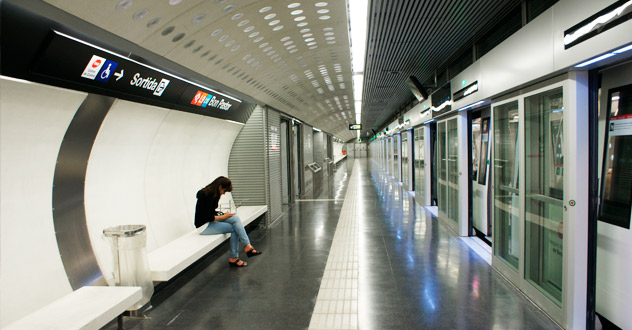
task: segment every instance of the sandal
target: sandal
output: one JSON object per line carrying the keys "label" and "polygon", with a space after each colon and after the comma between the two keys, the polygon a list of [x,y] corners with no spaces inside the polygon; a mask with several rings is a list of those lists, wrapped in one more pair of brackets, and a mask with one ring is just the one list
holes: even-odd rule
{"label": "sandal", "polygon": [[247,263],[239,259],[234,262],[229,262],[230,267],[246,267],[247,265]]}
{"label": "sandal", "polygon": [[261,251],[258,251],[253,248],[249,251],[246,251],[246,253],[248,257],[252,257],[258,255],[262,253]]}

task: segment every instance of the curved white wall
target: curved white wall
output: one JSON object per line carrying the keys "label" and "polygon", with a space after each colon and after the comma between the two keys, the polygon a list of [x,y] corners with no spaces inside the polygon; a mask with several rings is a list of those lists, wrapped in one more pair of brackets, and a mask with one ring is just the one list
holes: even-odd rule
{"label": "curved white wall", "polygon": [[341,160],[344,156],[342,152],[343,146],[343,144],[335,141],[333,143],[333,151],[334,163],[336,163]]}
{"label": "curved white wall", "polygon": [[61,143],[67,128],[78,108],[87,94],[37,84],[22,82],[0,78],[0,267],[0,326],[4,326],[72,291],[58,250],[52,214],[52,192],[54,172]]}
{"label": "curved white wall", "polygon": [[106,279],[111,282],[112,263],[110,245],[103,235],[103,228],[125,224],[143,224],[147,226],[147,250],[151,251],[194,229],[193,221],[196,198],[196,192],[220,175],[226,176],[228,171],[228,155],[235,139],[243,125],[203,116],[118,100],[110,111],[104,121],[93,147],[87,170],[85,200],[88,227],[97,259]]}

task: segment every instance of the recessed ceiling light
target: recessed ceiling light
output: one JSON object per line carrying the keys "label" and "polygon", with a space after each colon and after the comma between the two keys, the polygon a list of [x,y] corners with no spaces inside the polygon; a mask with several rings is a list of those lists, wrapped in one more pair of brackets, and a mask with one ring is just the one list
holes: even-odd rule
{"label": "recessed ceiling light", "polygon": [[277,25],[274,29],[273,27],[273,31],[278,31],[284,28],[284,26],[280,25],[278,27]]}
{"label": "recessed ceiling light", "polygon": [[211,35],[211,36],[215,37],[223,32],[224,31],[220,28],[221,29],[218,29],[212,32]]}
{"label": "recessed ceiling light", "polygon": [[275,59],[279,57],[279,56],[280,55],[276,54],[272,56],[271,55],[271,59]]}
{"label": "recessed ceiling light", "polygon": [[314,38],[309,38],[305,39],[305,42],[311,42],[315,40]]}
{"label": "recessed ceiling light", "polygon": [[211,52],[209,51],[204,52],[201,56],[202,58],[206,56]]}
{"label": "recessed ceiling light", "polygon": [[327,14],[329,11],[329,9],[320,9],[316,12],[319,14]]}
{"label": "recessed ceiling light", "polygon": [[262,51],[266,52],[270,51],[272,48],[273,47],[268,47],[266,48]]}
{"label": "recessed ceiling light", "polygon": [[281,22],[279,21],[281,20],[274,20],[268,23],[270,26],[273,26]]}
{"label": "recessed ceiling light", "polygon": [[239,49],[240,47],[240,45],[236,45],[230,49],[232,50],[230,51],[235,51]]}
{"label": "recessed ceiling light", "polygon": [[193,53],[197,53],[199,51],[204,47],[202,46],[198,46],[198,47],[194,49]]}
{"label": "recessed ceiling light", "polygon": [[333,37],[327,37],[326,40],[334,40],[337,38]]}
{"label": "recessed ceiling light", "polygon": [[198,14],[200,15],[195,16],[192,21],[194,23],[198,23],[202,21],[205,17],[207,15],[203,14]]}
{"label": "recessed ceiling light", "polygon": [[149,28],[153,27],[153,26],[158,24],[160,20],[160,18],[155,18],[151,20],[147,23],[147,27]]}
{"label": "recessed ceiling light", "polygon": [[308,28],[307,28],[300,30],[300,33],[306,33],[312,31]]}
{"label": "recessed ceiling light", "polygon": [[183,33],[181,33],[177,35],[171,40],[174,42],[180,41],[180,40],[184,38],[185,34]]}
{"label": "recessed ceiling light", "polygon": [[245,61],[246,60],[248,60],[251,56],[251,54],[248,54],[246,55],[241,59]]}
{"label": "recessed ceiling light", "polygon": [[303,10],[302,10],[298,9],[300,10],[295,10],[291,12],[291,15],[299,15],[303,13]]}
{"label": "recessed ceiling light", "polygon": [[332,36],[336,35],[332,32],[327,32],[323,34],[326,36]]}
{"label": "recessed ceiling light", "polygon": [[231,4],[231,5],[226,6],[223,10],[226,12],[232,11],[236,6]]}
{"label": "recessed ceiling light", "polygon": [[249,22],[249,20],[244,20],[238,23],[238,27],[242,27],[248,24]]}
{"label": "recessed ceiling light", "polygon": [[310,33],[306,33],[308,34],[304,34],[303,37],[306,38],[311,37],[314,35]]}
{"label": "recessed ceiling light", "polygon": [[314,5],[317,7],[324,7],[328,5],[328,3],[326,2],[319,2]]}
{"label": "recessed ceiling light", "polygon": [[327,44],[336,44],[336,41],[328,41]]}
{"label": "recessed ceiling light", "polygon": [[142,19],[150,12],[146,9],[142,9],[133,14],[132,18],[135,20]]}
{"label": "recessed ceiling light", "polygon": [[259,35],[259,32],[255,31],[256,32],[252,32],[249,36],[249,38],[253,38]]}
{"label": "recessed ceiling light", "polygon": [[306,44],[309,46],[317,45],[316,44],[316,42],[310,42]]}
{"label": "recessed ceiling light", "polygon": [[304,16],[300,16],[295,18],[294,17],[294,21],[302,21],[306,19],[306,17]]}
{"label": "recessed ceiling light", "polygon": [[322,20],[326,20],[330,19],[330,16],[328,15],[322,15],[324,16],[320,16],[319,19]]}
{"label": "recessed ceiling light", "polygon": [[284,46],[288,46],[294,43],[292,42],[294,41],[288,41],[284,43]]}
{"label": "recessed ceiling light", "polygon": [[279,41],[284,42],[290,40],[290,38],[291,37],[287,36],[283,38]]}
{"label": "recessed ceiling light", "polygon": [[262,43],[260,46],[259,44],[259,48],[263,48],[269,45],[269,43],[268,42],[264,42],[266,43]]}
{"label": "recessed ceiling light", "polygon": [[272,13],[267,15],[263,18],[266,20],[269,20],[277,16],[276,15],[275,13],[274,13]]}
{"label": "recessed ceiling light", "polygon": [[223,42],[229,38],[229,36],[227,35],[223,35],[223,36],[219,38],[219,42]]}
{"label": "recessed ceiling light", "polygon": [[334,29],[330,27],[325,27],[327,28],[323,28],[323,31],[333,31]]}
{"label": "recessed ceiling light", "polygon": [[271,6],[267,6],[262,8],[259,10],[259,13],[264,13],[269,11],[273,8]]}
{"label": "recessed ceiling light", "polygon": [[174,31],[175,27],[174,26],[170,26],[166,28],[162,31],[162,35],[165,36],[169,34]]}
{"label": "recessed ceiling light", "polygon": [[298,23],[297,26],[299,27],[303,27],[308,25],[308,23],[306,22],[300,22],[302,23]]}
{"label": "recessed ceiling light", "polygon": [[218,4],[224,3],[228,0],[216,0],[214,1]]}
{"label": "recessed ceiling light", "polygon": [[125,10],[129,8],[130,8],[133,3],[133,1],[131,0],[122,0],[116,5],[116,9],[119,10]]}
{"label": "recessed ceiling light", "polygon": [[299,7],[300,5],[300,3],[292,3],[288,5],[288,8],[292,9],[293,8]]}
{"label": "recessed ceiling light", "polygon": [[244,30],[245,33],[248,33],[252,31],[252,29],[253,31],[255,27],[254,26],[250,26],[245,29]]}
{"label": "recessed ceiling light", "polygon": [[247,63],[250,64],[254,62],[255,60],[255,58],[252,58],[248,60]]}
{"label": "recessed ceiling light", "polygon": [[182,2],[184,0],[169,0],[169,5],[172,5],[173,6],[178,4]]}
{"label": "recessed ceiling light", "polygon": [[267,55],[270,56],[275,54],[277,52],[273,50],[273,51],[268,52]]}
{"label": "recessed ceiling light", "polygon": [[289,46],[285,49],[290,50],[296,48],[296,45],[292,45],[290,46]]}
{"label": "recessed ceiling light", "polygon": [[231,20],[238,20],[242,18],[243,17],[243,13],[238,13],[234,15],[231,18]]}
{"label": "recessed ceiling light", "polygon": [[184,45],[184,48],[188,48],[192,46],[195,42],[195,40],[192,40],[188,42]]}
{"label": "recessed ceiling light", "polygon": [[253,42],[257,43],[263,40],[265,38],[263,37],[259,37],[255,39],[254,38]]}
{"label": "recessed ceiling light", "polygon": [[235,41],[233,40],[228,41],[225,45],[225,47],[229,47],[235,44]]}
{"label": "recessed ceiling light", "polygon": [[313,46],[309,47],[309,49],[315,49],[319,47],[317,46]]}

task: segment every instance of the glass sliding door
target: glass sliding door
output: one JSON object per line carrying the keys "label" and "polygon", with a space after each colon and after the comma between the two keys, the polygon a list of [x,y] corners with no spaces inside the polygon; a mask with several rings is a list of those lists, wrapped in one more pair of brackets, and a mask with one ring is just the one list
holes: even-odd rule
{"label": "glass sliding door", "polygon": [[425,165],[425,127],[421,127],[416,129],[414,135],[415,142],[414,146],[415,152],[415,195],[417,199],[422,205],[426,205],[426,188]]}
{"label": "glass sliding door", "polygon": [[447,142],[448,162],[447,166],[448,192],[448,202],[449,206],[448,211],[448,217],[458,223],[460,207],[461,207],[459,201],[459,173],[458,169],[459,155],[459,147],[457,123],[457,119],[455,118],[447,121]]}
{"label": "glass sliding door", "polygon": [[563,204],[564,154],[563,123],[563,91],[561,87],[524,98],[525,112],[525,264],[525,279],[561,307],[562,300],[563,232]]}
{"label": "glass sliding door", "polygon": [[446,138],[447,134],[446,127],[446,122],[441,122],[437,124],[437,175],[438,197],[438,210],[442,213],[447,214],[448,205],[447,200],[447,161]]}
{"label": "glass sliding door", "polygon": [[457,117],[437,124],[437,144],[438,160],[437,164],[438,176],[438,208],[440,212],[448,218],[458,223],[460,209],[459,200],[459,173],[458,168],[459,154],[458,156],[459,147],[457,123]]}
{"label": "glass sliding door", "polygon": [[494,107],[494,154],[493,165],[494,199],[493,203],[494,221],[494,254],[505,262],[517,272],[519,267],[520,245],[520,235],[519,164],[519,142],[518,138],[519,120],[518,101],[508,103]]}
{"label": "glass sliding door", "polygon": [[395,179],[396,183],[400,181],[400,177],[401,167],[399,159],[400,153],[399,155],[400,141],[400,135],[398,134],[393,136],[393,171],[392,175]]}
{"label": "glass sliding door", "polygon": [[404,189],[407,190],[409,189],[409,166],[408,161],[409,153],[408,146],[409,132],[408,131],[401,133],[402,141],[402,155],[401,159],[402,169],[402,181]]}

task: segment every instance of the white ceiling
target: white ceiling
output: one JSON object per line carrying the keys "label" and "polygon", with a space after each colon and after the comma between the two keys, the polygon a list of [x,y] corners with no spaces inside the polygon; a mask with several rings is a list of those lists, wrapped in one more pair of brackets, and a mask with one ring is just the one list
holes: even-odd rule
{"label": "white ceiling", "polygon": [[256,1],[252,0],[117,0],[113,1],[93,0],[44,0],[65,11],[222,84],[226,85],[304,122],[346,140],[355,138],[355,131],[348,131],[348,124],[355,122],[348,20],[346,1],[334,0],[323,1],[307,0],[295,1],[273,0]]}

